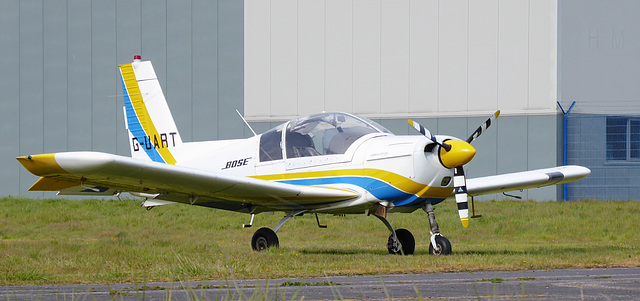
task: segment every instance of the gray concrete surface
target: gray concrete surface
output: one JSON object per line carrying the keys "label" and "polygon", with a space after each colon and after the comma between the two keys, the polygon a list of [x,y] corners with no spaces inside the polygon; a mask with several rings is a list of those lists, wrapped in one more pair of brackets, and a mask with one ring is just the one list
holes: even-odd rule
{"label": "gray concrete surface", "polygon": [[412,300],[425,299],[470,300],[640,300],[640,268],[601,268],[595,269],[532,270],[528,271],[499,271],[452,273],[344,276],[298,279],[291,278],[287,279],[223,281],[219,280],[182,283],[151,283],[98,285],[14,286],[0,288],[0,299],[7,300],[192,300],[247,300],[254,296],[252,300],[287,300],[303,298],[307,300]]}

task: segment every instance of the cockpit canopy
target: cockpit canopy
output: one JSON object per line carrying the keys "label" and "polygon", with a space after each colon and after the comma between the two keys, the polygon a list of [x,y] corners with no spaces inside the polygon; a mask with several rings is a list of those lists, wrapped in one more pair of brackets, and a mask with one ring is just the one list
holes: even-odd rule
{"label": "cockpit canopy", "polygon": [[[362,136],[373,133],[391,133],[387,129],[373,121],[345,113],[323,113],[314,115],[297,118],[281,125],[262,134],[260,141],[260,162],[283,159],[283,144],[286,151],[286,158],[293,158],[325,155],[344,154],[352,143]],[[284,135],[282,129],[286,129]],[[282,142],[284,137],[284,145]]]}

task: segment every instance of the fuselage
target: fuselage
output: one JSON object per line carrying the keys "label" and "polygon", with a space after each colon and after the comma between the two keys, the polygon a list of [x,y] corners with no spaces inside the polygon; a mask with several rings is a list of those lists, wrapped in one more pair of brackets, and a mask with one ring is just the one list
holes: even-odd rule
{"label": "fuselage", "polygon": [[[247,139],[202,143],[202,147],[189,146],[190,154],[183,154],[177,165],[297,185],[309,185],[353,190],[360,196],[355,199],[328,204],[323,202],[309,205],[307,209],[318,212],[330,212],[339,210],[345,214],[345,208],[352,208],[353,213],[360,213],[367,210],[373,204],[383,203],[394,211],[411,212],[427,203],[436,204],[450,196],[453,190],[452,181],[453,171],[441,165],[437,152],[439,147],[423,136],[396,136],[371,121],[343,113],[324,113],[290,121],[262,134]],[[196,153],[196,149],[206,148],[210,150]]]}

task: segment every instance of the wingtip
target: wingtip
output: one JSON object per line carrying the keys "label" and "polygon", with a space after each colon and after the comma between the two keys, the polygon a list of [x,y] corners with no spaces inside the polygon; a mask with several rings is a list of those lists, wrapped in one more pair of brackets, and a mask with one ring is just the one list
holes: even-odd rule
{"label": "wingtip", "polygon": [[40,154],[38,155],[33,155],[17,157],[16,159],[23,165],[23,167],[33,174],[40,176],[44,176],[52,174],[57,174],[66,173],[58,164],[55,158],[55,154]]}

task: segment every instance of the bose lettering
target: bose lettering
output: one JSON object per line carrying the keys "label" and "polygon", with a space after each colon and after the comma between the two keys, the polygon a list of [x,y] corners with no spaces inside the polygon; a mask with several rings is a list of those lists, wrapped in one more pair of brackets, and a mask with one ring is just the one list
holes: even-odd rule
{"label": "bose lettering", "polygon": [[226,162],[226,166],[221,170],[237,167],[244,166],[248,165],[248,162],[251,157],[248,158],[240,159]]}

